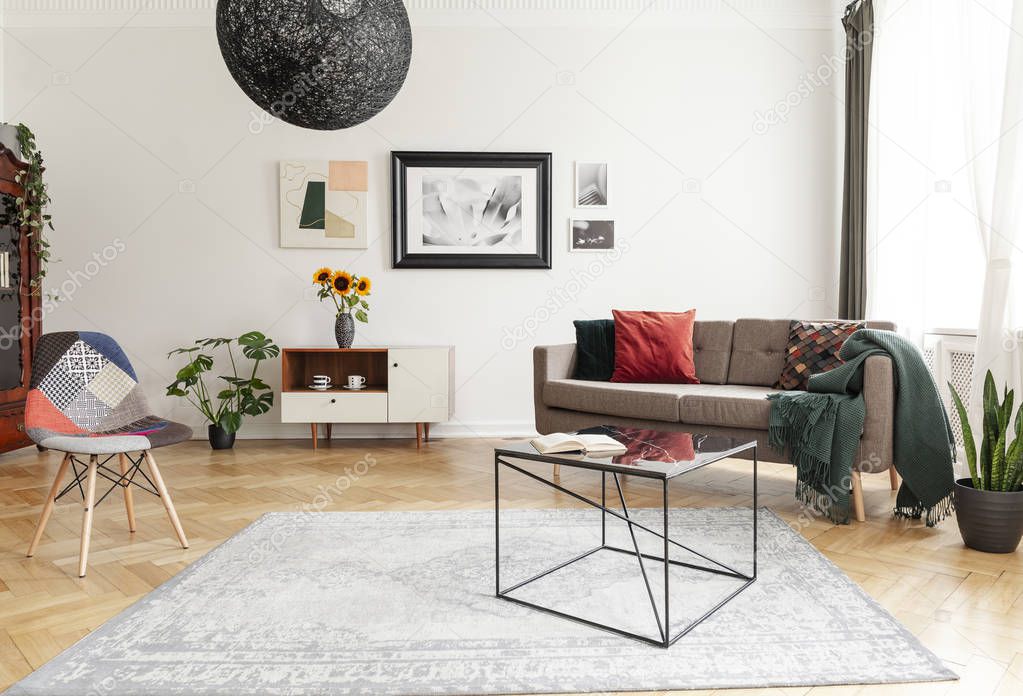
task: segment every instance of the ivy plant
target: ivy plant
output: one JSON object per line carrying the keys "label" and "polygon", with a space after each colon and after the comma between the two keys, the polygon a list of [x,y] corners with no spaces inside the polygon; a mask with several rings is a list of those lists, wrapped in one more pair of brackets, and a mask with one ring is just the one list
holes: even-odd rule
{"label": "ivy plant", "polygon": [[18,139],[27,168],[20,171],[15,177],[15,181],[25,189],[25,195],[16,199],[19,212],[19,223],[28,229],[30,251],[38,258],[37,270],[30,282],[32,293],[41,294],[42,283],[46,275],[46,267],[51,258],[50,244],[46,237],[45,229],[53,230],[52,217],[47,211],[51,201],[46,183],[43,177],[43,157],[37,146],[35,136],[25,124],[19,123],[17,127]]}

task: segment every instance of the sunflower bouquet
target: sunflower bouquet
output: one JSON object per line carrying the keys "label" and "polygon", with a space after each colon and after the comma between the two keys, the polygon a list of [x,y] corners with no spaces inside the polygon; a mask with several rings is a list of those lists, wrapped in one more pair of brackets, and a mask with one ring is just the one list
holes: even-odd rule
{"label": "sunflower bouquet", "polygon": [[368,322],[368,316],[369,304],[365,298],[370,295],[371,283],[369,277],[353,275],[344,270],[334,270],[327,267],[322,267],[315,272],[313,278],[313,284],[319,286],[318,297],[322,301],[328,298],[332,299],[337,309],[337,315],[350,314],[356,319],[364,323]]}

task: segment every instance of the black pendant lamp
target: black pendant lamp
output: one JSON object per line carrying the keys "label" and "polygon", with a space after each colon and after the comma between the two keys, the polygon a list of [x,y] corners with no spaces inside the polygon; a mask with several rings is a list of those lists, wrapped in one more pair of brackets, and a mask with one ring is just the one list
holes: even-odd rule
{"label": "black pendant lamp", "polygon": [[220,50],[230,73],[244,92],[260,107],[285,122],[305,128],[327,130],[347,128],[368,120],[390,103],[404,83],[411,57],[411,28],[402,0],[218,0],[216,25]]}

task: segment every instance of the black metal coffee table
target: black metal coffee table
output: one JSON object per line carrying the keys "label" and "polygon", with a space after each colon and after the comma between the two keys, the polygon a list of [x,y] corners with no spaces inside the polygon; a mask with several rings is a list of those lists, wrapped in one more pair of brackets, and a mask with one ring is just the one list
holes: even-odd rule
{"label": "black metal coffee table", "polygon": [[[495,584],[498,598],[654,645],[667,648],[752,584],[757,576],[757,445],[755,440],[748,441],[719,436],[711,436],[688,433],[600,426],[579,431],[583,433],[601,433],[609,435],[627,447],[626,454],[609,457],[575,454],[541,454],[528,442],[512,444],[495,449]],[[601,510],[601,544],[505,589],[501,589],[500,568],[500,474],[502,466]],[[671,538],[668,519],[670,481],[705,466],[752,449],[752,574],[742,573]],[[603,551],[632,555],[637,558],[656,621],[658,633],[656,637],[645,636],[510,596],[512,592],[594,554]],[[670,569],[672,565],[729,577],[742,581],[741,585],[700,616],[673,635],[670,630]],[[661,531],[636,521],[627,507],[620,480],[623,475],[659,480],[662,485],[662,512],[663,526]],[[512,460],[525,460],[601,472],[601,501],[597,502],[523,468]],[[607,515],[626,522],[631,537],[632,550],[607,544]],[[643,559],[662,563],[664,578],[663,617],[657,606]],[[637,528],[663,540],[662,556],[641,552],[636,536]],[[690,563],[671,558],[669,551],[672,545],[688,552],[707,562]],[[607,505],[607,482],[610,473],[622,511]]]}

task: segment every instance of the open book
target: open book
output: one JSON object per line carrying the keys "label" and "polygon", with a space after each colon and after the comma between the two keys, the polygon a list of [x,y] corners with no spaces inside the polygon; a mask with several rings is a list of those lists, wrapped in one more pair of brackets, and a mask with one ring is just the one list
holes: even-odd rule
{"label": "open book", "polygon": [[601,434],[577,434],[553,433],[530,440],[531,444],[542,454],[574,452],[580,451],[598,455],[609,455],[625,453],[627,449],[624,445],[607,435]]}

